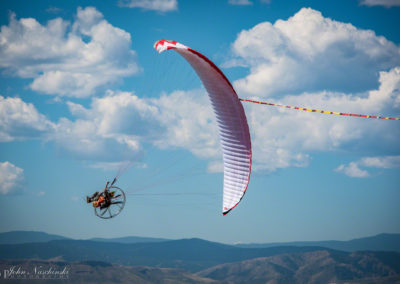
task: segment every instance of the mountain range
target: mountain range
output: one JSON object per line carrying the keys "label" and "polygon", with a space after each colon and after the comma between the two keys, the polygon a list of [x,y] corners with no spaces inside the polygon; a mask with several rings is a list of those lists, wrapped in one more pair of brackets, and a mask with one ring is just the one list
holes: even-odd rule
{"label": "mountain range", "polygon": [[[131,237],[104,239],[76,240],[40,232],[32,232],[14,231],[0,234],[0,274],[13,267],[20,267],[28,269],[35,267],[68,267],[70,271],[69,278],[62,283],[86,283],[89,278],[91,283],[112,283],[116,281],[120,283],[400,283],[400,255],[399,250],[400,234],[383,234],[371,237],[346,241],[300,242],[267,244],[228,245],[195,238],[191,239],[171,240],[155,238]],[[42,283],[33,279],[28,283]]]}
{"label": "mountain range", "polygon": [[379,234],[379,235],[368,237],[355,239],[347,241],[316,241],[296,242],[276,243],[254,244],[241,244],[237,245],[238,247],[249,248],[263,248],[279,246],[315,246],[324,247],[332,249],[352,252],[353,251],[369,250],[374,251],[395,251],[400,252],[400,234]]}
{"label": "mountain range", "polygon": [[10,244],[29,243],[42,242],[46,242],[54,240],[63,240],[70,239],[59,235],[50,234],[42,232],[30,231],[9,231],[11,232],[6,232],[0,233],[0,244]]}
{"label": "mountain range", "polygon": [[[72,238],[68,238],[63,236],[53,234],[49,234],[44,232],[30,231],[12,231],[0,233],[0,244],[12,244],[27,243],[46,242],[54,240],[72,240]],[[159,242],[166,241],[169,239],[157,238],[143,237],[131,236],[126,237],[112,238],[94,238],[88,239],[92,241],[103,242],[129,243]]]}
{"label": "mountain range", "polygon": [[[6,278],[5,283],[29,283],[45,283],[96,283],[100,284],[111,283],[137,283],[141,284],[158,283],[162,284],[172,283],[176,284],[185,283],[213,284],[218,283],[224,284],[255,283],[274,283],[278,284],[307,283],[311,284],[328,283],[362,283],[367,284],[378,283],[385,284],[400,283],[400,254],[392,252],[362,252],[350,253],[321,250],[317,251],[283,254],[218,265],[195,273],[188,272],[183,269],[142,266],[126,266],[97,261],[84,261],[76,262],[33,260],[0,260],[0,270],[5,273],[12,267],[16,270],[26,271],[27,276],[16,277],[12,280]],[[56,280],[37,278],[36,269],[46,271],[68,271],[63,280]]]}
{"label": "mountain range", "polygon": [[286,253],[292,253],[314,251],[324,249],[319,247],[291,247],[287,246],[266,248],[241,248],[207,241],[199,239],[183,239],[163,242],[141,243],[136,243],[128,244],[108,242],[99,242],[83,240],[60,240],[38,243],[6,244],[0,245],[0,259],[55,259],[72,262],[75,261],[87,261],[91,260],[100,261],[123,265],[142,265],[160,267],[181,268],[191,272],[196,272],[219,264],[275,255]]}
{"label": "mountain range", "polygon": [[[355,239],[347,241],[339,241],[335,240],[325,241],[303,241],[291,242],[248,244],[237,244],[236,247],[243,248],[264,248],[288,246],[293,247],[302,247],[307,246],[318,247],[322,247],[331,249],[351,252],[367,250],[372,251],[393,251],[400,252],[400,234],[379,234],[379,235]],[[0,244],[12,244],[44,242],[55,240],[73,240],[73,239],[58,235],[43,233],[45,232],[27,231],[13,231],[9,232],[0,233]],[[110,238],[92,238],[87,241],[119,243],[127,244],[136,243],[152,243],[170,241],[172,239],[129,236],[128,237]]]}

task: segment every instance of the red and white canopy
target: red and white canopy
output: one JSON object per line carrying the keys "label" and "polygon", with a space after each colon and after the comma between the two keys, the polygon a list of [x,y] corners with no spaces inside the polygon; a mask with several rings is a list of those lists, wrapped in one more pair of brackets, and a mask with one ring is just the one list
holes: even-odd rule
{"label": "red and white canopy", "polygon": [[250,177],[252,156],[251,145],[251,141],[247,121],[243,107],[232,85],[223,73],[215,64],[202,54],[186,46],[175,41],[161,40],[155,43],[154,47],[159,53],[171,49],[176,51],[188,61],[200,78],[209,95],[219,127],[220,139],[223,152],[224,172],[223,205],[223,213],[224,215],[231,211],[240,201],[243,197],[247,189]]}

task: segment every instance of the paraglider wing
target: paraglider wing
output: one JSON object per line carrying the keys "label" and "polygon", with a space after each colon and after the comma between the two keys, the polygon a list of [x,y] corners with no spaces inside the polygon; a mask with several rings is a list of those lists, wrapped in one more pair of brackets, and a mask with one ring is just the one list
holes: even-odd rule
{"label": "paraglider wing", "polygon": [[173,49],[185,58],[189,62],[200,78],[207,91],[213,107],[217,120],[219,128],[221,146],[223,151],[224,173],[223,208],[223,215],[225,215],[233,209],[240,201],[246,192],[250,177],[252,156],[249,129],[243,107],[233,87],[229,81],[218,67],[206,57],[200,53],[190,48],[175,41],[160,40],[155,43],[154,48],[160,53],[166,50]]}

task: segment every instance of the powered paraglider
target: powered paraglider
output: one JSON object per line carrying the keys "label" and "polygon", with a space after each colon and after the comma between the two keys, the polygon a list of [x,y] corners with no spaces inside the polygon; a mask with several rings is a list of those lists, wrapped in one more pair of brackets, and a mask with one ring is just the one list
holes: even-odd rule
{"label": "powered paraglider", "polygon": [[97,192],[92,195],[92,197],[87,197],[86,199],[87,203],[92,203],[94,208],[95,215],[101,218],[105,219],[109,219],[114,217],[118,215],[123,209],[125,205],[126,199],[124,191],[118,187],[114,186],[115,181],[116,183],[116,177],[110,185],[107,181],[105,188],[101,193]]}

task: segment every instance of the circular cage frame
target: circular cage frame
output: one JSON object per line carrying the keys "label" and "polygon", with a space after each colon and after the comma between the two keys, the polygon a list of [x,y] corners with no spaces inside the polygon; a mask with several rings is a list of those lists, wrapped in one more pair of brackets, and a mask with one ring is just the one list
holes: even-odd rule
{"label": "circular cage frame", "polygon": [[[110,219],[115,217],[120,214],[124,207],[126,202],[126,197],[124,192],[121,188],[114,186],[110,186],[107,190],[99,194],[105,196],[106,200],[109,199],[110,204],[107,206],[94,207],[95,215],[103,219]],[[113,197],[110,197],[108,199],[105,195],[113,191],[115,192]]]}

